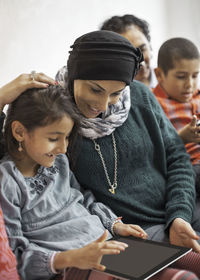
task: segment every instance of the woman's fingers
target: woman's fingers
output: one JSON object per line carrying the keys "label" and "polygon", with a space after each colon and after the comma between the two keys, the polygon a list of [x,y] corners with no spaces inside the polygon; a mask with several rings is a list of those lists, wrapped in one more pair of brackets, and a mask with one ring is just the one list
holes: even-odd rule
{"label": "woman's fingers", "polygon": [[94,269],[101,271],[103,271],[107,268],[103,265],[99,264],[95,264],[93,268]]}
{"label": "woman's fingers", "polygon": [[55,84],[55,80],[48,76],[43,73],[35,73],[34,78],[36,81],[40,82],[54,85]]}
{"label": "woman's fingers", "polygon": [[43,73],[36,73],[32,74],[29,74],[29,79],[30,83],[29,87],[41,88],[45,88],[49,85],[55,85],[56,83],[56,81],[50,77],[46,75]]}

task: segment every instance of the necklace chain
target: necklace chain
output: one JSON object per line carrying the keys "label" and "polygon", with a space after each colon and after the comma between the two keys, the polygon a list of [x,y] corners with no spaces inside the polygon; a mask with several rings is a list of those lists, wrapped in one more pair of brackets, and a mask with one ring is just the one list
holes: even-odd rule
{"label": "necklace chain", "polygon": [[103,157],[100,146],[95,140],[93,140],[95,147],[95,149],[99,155],[100,158],[103,166],[106,178],[110,188],[109,187],[109,191],[113,194],[115,194],[115,190],[117,187],[117,156],[116,141],[114,135],[114,133],[112,133],[112,138],[114,154],[114,177],[113,184],[112,184],[109,176],[108,173],[104,158]]}

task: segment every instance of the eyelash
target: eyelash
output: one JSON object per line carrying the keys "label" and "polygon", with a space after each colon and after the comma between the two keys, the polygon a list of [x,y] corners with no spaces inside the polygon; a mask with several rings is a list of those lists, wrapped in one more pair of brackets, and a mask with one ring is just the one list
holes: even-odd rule
{"label": "eyelash", "polygon": [[59,139],[58,138],[54,139],[53,138],[49,138],[49,141],[51,142],[55,142]]}
{"label": "eyelash", "polygon": [[118,96],[122,93],[120,92],[116,92],[112,94],[114,96]]}
{"label": "eyelash", "polygon": [[[180,79],[187,79],[187,77],[183,76],[178,76],[175,78]],[[195,79],[199,76],[197,75],[192,76],[193,79]]]}
{"label": "eyelash", "polygon": [[101,93],[101,90],[93,88],[91,88],[91,91],[94,93]]}
{"label": "eyelash", "polygon": [[180,79],[185,79],[187,77],[183,76],[178,76],[175,78]]}
{"label": "eyelash", "polygon": [[[91,87],[91,91],[96,94],[100,94],[101,92],[101,90],[97,89]],[[114,92],[116,93],[112,93],[112,96],[116,97],[114,96],[118,96],[122,93],[120,92]]]}
{"label": "eyelash", "polygon": [[[58,141],[58,138],[54,139],[52,138],[47,139],[51,142],[55,142]],[[69,136],[68,137],[67,135],[66,140],[69,140]]]}

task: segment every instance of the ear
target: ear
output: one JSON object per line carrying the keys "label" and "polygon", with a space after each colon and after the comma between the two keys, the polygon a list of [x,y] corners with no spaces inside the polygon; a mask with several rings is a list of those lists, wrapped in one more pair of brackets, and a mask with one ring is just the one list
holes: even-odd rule
{"label": "ear", "polygon": [[11,125],[12,132],[13,136],[18,142],[22,142],[24,140],[26,129],[21,122],[17,121],[13,121]]}
{"label": "ear", "polygon": [[162,83],[165,75],[162,69],[158,67],[154,69],[155,74],[157,79],[159,83]]}

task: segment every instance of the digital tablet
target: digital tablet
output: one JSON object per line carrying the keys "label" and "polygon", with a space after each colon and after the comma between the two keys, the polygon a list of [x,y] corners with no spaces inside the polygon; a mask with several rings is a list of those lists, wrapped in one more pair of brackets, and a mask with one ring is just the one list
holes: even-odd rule
{"label": "digital tablet", "polygon": [[118,255],[104,255],[101,263],[106,266],[105,272],[114,276],[117,276],[123,279],[138,280],[144,280],[149,278],[191,251],[193,249],[173,245],[166,243],[147,240],[137,238],[133,237],[118,237],[120,238],[115,238],[115,240],[127,243],[128,247]]}

